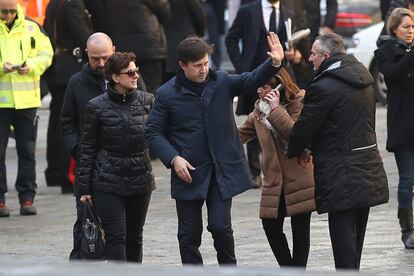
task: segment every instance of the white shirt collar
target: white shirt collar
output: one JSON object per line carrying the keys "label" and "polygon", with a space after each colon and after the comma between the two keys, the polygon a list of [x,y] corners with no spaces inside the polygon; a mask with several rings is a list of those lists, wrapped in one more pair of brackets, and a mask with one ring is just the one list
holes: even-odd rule
{"label": "white shirt collar", "polygon": [[276,9],[280,9],[280,1],[279,1],[272,5],[269,1],[268,3],[268,0],[261,0],[262,8],[266,9],[267,8],[271,8],[273,5]]}

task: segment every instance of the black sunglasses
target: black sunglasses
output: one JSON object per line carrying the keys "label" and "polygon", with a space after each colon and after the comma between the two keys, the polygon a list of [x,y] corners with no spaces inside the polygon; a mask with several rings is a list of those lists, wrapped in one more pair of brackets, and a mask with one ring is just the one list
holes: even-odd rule
{"label": "black sunglasses", "polygon": [[139,77],[139,67],[135,67],[137,68],[134,70],[130,70],[126,72],[118,73],[119,74],[127,74],[128,76],[128,77],[132,78],[136,76],[134,75],[138,75]]}
{"label": "black sunglasses", "polygon": [[9,14],[14,15],[17,13],[17,9],[1,9],[1,14],[5,15]]}

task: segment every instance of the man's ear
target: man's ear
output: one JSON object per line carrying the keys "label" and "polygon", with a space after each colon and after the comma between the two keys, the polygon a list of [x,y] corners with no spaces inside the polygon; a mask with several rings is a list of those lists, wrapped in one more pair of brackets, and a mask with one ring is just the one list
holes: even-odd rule
{"label": "man's ear", "polygon": [[186,64],[181,61],[178,62],[178,63],[181,69],[184,70],[186,68]]}

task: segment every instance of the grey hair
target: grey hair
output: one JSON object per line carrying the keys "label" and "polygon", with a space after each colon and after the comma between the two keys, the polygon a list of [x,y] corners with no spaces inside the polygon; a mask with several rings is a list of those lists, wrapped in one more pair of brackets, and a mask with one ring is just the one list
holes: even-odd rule
{"label": "grey hair", "polygon": [[346,53],[345,46],[343,40],[341,36],[335,33],[326,33],[328,34],[323,34],[318,36],[315,40],[315,41],[319,41],[319,47],[318,52],[321,54],[325,53],[329,53],[331,55],[342,54]]}

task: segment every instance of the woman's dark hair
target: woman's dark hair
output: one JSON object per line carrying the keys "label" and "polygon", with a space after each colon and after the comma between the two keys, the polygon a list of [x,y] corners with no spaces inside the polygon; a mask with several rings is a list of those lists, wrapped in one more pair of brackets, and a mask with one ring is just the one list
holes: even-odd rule
{"label": "woman's dark hair", "polygon": [[205,42],[199,37],[192,36],[187,38],[180,42],[177,48],[177,59],[185,64],[189,62],[194,62],[200,60],[206,56],[206,54],[213,54],[213,47]]}
{"label": "woman's dark hair", "polygon": [[126,68],[129,66],[130,62],[135,62],[136,60],[136,56],[134,53],[130,52],[115,52],[108,60],[105,65],[104,70],[104,75],[107,81],[112,85],[114,84],[112,77],[113,74],[116,74],[121,72],[121,70]]}
{"label": "woman's dark hair", "polygon": [[414,14],[411,10],[404,8],[395,8],[388,18],[386,25],[388,33],[392,36],[394,37],[396,36],[394,32],[398,27],[401,23],[404,17],[407,16],[414,20]]}
{"label": "woman's dark hair", "polygon": [[287,100],[294,100],[296,96],[296,95],[301,89],[294,83],[287,70],[283,68],[281,68],[279,72],[273,77],[271,79],[268,83],[272,88],[276,88],[276,86],[281,82],[285,90]]}

